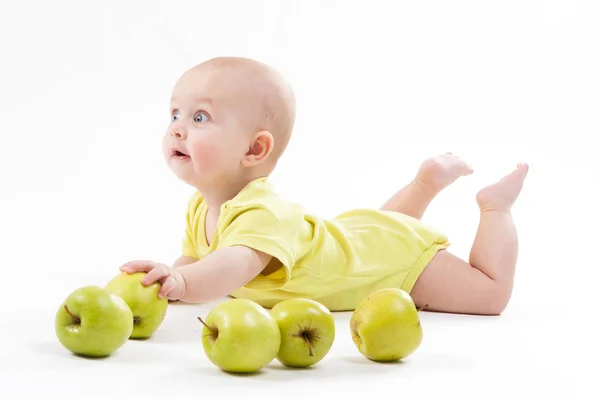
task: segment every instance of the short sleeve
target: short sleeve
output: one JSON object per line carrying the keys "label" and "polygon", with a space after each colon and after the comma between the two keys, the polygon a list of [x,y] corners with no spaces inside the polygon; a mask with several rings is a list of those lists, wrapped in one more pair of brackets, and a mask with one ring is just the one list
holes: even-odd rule
{"label": "short sleeve", "polygon": [[252,205],[228,210],[229,215],[219,235],[219,248],[234,246],[245,246],[270,255],[282,264],[280,268],[268,275],[259,275],[247,284],[245,288],[260,290],[273,290],[282,288],[290,279],[291,271],[296,261],[294,239],[296,233],[293,219],[276,213],[264,206],[258,205]]}
{"label": "short sleeve", "polygon": [[197,214],[199,210],[199,206],[202,201],[202,198],[199,193],[195,193],[189,200],[185,217],[185,225],[184,236],[181,242],[181,255],[197,259],[199,259],[199,256],[196,245],[197,220],[198,218]]}
{"label": "short sleeve", "polygon": [[192,236],[192,232],[191,227],[189,223],[189,215],[186,219],[186,228],[184,233],[184,237],[181,243],[181,255],[197,259],[199,258]]}

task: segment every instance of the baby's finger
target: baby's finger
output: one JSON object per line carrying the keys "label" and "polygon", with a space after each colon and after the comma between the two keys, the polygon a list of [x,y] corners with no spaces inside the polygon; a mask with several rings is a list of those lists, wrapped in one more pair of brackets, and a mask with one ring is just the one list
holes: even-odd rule
{"label": "baby's finger", "polygon": [[158,291],[158,296],[159,298],[163,298],[167,296],[175,287],[175,281],[173,277],[169,276],[163,283],[161,288],[159,292]]}
{"label": "baby's finger", "polygon": [[153,261],[141,259],[136,259],[138,260],[132,260],[124,263],[121,267],[121,268],[125,268],[129,266],[134,264],[145,263],[150,263]]}
{"label": "baby's finger", "polygon": [[136,260],[134,261],[128,262],[122,266],[121,266],[120,270],[127,273],[142,272],[148,272],[161,265],[159,263],[151,261],[145,260]]}
{"label": "baby's finger", "polygon": [[163,278],[163,277],[167,277],[169,274],[167,270],[165,270],[164,266],[160,266],[162,267],[157,267],[150,270],[147,274],[141,281],[144,285],[149,285]]}

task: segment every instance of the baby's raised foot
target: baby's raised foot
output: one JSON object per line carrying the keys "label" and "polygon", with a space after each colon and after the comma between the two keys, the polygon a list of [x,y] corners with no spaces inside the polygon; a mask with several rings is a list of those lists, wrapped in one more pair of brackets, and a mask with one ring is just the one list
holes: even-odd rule
{"label": "baby's raised foot", "polygon": [[497,182],[482,189],[476,194],[476,200],[480,208],[481,212],[492,211],[509,211],[520,194],[525,179],[529,170],[529,166],[525,163],[520,163],[512,172],[502,178]]}
{"label": "baby's raised foot", "polygon": [[440,191],[456,181],[459,177],[469,175],[473,173],[473,169],[464,161],[450,152],[427,159],[423,162],[416,176],[416,180],[418,183],[432,188],[436,191]]}

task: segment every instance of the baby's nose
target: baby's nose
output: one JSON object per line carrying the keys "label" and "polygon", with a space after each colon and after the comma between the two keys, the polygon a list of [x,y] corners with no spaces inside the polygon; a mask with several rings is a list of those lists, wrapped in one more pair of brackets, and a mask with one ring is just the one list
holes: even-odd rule
{"label": "baby's nose", "polygon": [[173,137],[181,138],[185,135],[183,135],[183,131],[180,129],[173,129],[171,130],[170,131],[170,135]]}

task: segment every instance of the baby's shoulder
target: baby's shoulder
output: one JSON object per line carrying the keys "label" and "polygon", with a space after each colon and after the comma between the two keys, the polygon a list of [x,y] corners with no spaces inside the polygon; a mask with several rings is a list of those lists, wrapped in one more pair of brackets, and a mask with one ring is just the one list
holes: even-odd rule
{"label": "baby's shoulder", "polygon": [[289,201],[281,197],[272,183],[266,178],[261,178],[251,182],[232,199],[225,204],[226,210],[234,213],[247,212],[253,210],[260,210],[275,214],[281,217],[285,216],[290,217],[301,217],[303,213],[302,207],[298,204]]}
{"label": "baby's shoulder", "polygon": [[226,205],[230,208],[237,208],[242,207],[266,205],[274,203],[281,202],[281,200],[272,183],[266,178],[260,178],[250,182],[232,199],[226,202]]}

